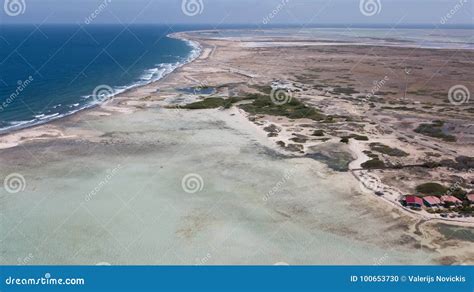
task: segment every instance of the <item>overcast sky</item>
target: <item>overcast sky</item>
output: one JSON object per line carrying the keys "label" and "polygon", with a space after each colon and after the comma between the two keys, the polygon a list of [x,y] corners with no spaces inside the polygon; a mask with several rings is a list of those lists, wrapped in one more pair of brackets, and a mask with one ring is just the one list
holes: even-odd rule
{"label": "overcast sky", "polygon": [[[1,23],[83,23],[88,20],[93,23],[128,23],[193,24],[277,24],[315,25],[346,24],[360,25],[365,24],[422,24],[439,25],[445,19],[445,24],[457,25],[462,24],[473,25],[474,0],[2,0],[4,4],[0,13]],[[196,2],[199,10],[191,11],[193,2],[183,10],[182,1]],[[10,1],[20,3],[21,13],[17,16],[18,11],[7,5]],[[365,6],[360,5],[360,1],[369,3]]]}

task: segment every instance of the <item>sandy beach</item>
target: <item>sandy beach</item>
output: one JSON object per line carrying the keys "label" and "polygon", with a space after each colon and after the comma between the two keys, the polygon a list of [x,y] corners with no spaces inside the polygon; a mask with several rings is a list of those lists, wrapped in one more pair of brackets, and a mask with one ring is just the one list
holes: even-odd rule
{"label": "sandy beach", "polygon": [[[472,156],[474,130],[468,122],[473,120],[472,105],[454,106],[446,102],[443,94],[455,82],[472,86],[472,51],[441,50],[347,45],[315,44],[306,38],[282,37],[262,45],[259,37],[239,39],[208,32],[179,33],[173,36],[200,43],[201,56],[159,81],[121,93],[103,105],[53,122],[0,136],[0,163],[7,166],[0,170],[0,177],[19,172],[26,180],[26,190],[12,195],[1,189],[1,264],[19,264],[26,257],[31,258],[27,264],[188,264],[205,265],[228,264],[272,264],[283,262],[292,265],[315,264],[419,264],[474,264],[474,217],[441,218],[439,214],[405,208],[398,203],[402,195],[414,193],[418,184],[434,181],[450,186],[458,182],[472,191],[472,168],[459,164],[429,168],[418,166],[440,157],[449,161]],[[294,118],[252,111],[252,100],[239,99],[230,107],[189,110],[185,106],[209,98],[228,99],[267,92],[272,84],[287,87],[291,97],[319,110],[311,117]],[[445,134],[457,136],[456,143],[416,133],[417,125],[443,119]],[[387,168],[361,169],[375,155]],[[392,156],[375,150],[380,144],[407,154]],[[187,186],[183,179],[193,176],[193,184]],[[383,191],[384,197],[376,196],[374,191]],[[444,64],[447,57],[455,67]],[[400,170],[399,166],[416,165]]]}

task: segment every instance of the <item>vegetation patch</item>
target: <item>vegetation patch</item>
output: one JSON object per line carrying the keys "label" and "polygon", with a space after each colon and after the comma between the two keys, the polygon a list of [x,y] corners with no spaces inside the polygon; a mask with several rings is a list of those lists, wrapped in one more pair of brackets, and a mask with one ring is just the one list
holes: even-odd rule
{"label": "vegetation patch", "polygon": [[379,143],[372,143],[368,146],[370,146],[371,150],[384,154],[391,156],[398,157],[405,157],[409,155],[409,154],[397,148],[393,148],[383,144]]}
{"label": "vegetation patch", "polygon": [[274,124],[272,124],[264,128],[265,131],[271,133],[277,133],[281,132],[281,128],[280,128]]}
{"label": "vegetation patch", "polygon": [[312,135],[312,136],[321,137],[325,135],[324,131],[322,130],[315,130]]}
{"label": "vegetation patch", "polygon": [[458,170],[467,170],[474,169],[474,157],[463,156],[459,156],[455,158],[455,161],[448,159],[442,160],[440,163],[441,166],[452,168]]}
{"label": "vegetation patch", "polygon": [[307,106],[296,98],[292,98],[289,102],[282,105],[277,105],[271,101],[270,96],[258,94],[249,94],[245,99],[251,99],[255,100],[252,103],[240,105],[242,109],[251,114],[266,114],[276,116],[284,116],[291,119],[299,119],[306,118],[318,121],[325,119],[325,115],[321,113],[317,110],[311,107]]}
{"label": "vegetation patch", "polygon": [[192,103],[182,106],[182,108],[186,109],[190,109],[194,110],[199,109],[206,109],[217,108],[226,106],[226,104],[230,102],[229,101],[222,98],[214,97],[210,98],[207,98],[201,101],[196,102]]}
{"label": "vegetation patch", "polygon": [[366,136],[355,134],[350,134],[350,135],[342,137],[341,142],[348,143],[350,138],[360,141],[367,141],[370,139]]}
{"label": "vegetation patch", "polygon": [[288,151],[293,152],[298,152],[303,153],[304,146],[299,144],[288,144],[285,149]]}
{"label": "vegetation patch", "polygon": [[361,164],[362,168],[367,169],[384,168],[385,166],[384,162],[382,161],[377,157],[378,158],[373,158],[370,160]]}
{"label": "vegetation patch", "polygon": [[416,187],[416,191],[424,195],[431,195],[440,196],[445,194],[448,189],[444,186],[440,184],[431,182],[429,183],[427,183],[419,185]]}
{"label": "vegetation patch", "polygon": [[449,135],[444,133],[442,129],[444,122],[442,121],[434,121],[430,124],[420,124],[415,130],[415,132],[428,136],[441,139],[447,142],[455,142],[456,140],[455,136]]}
{"label": "vegetation patch", "polygon": [[248,99],[248,98],[235,97],[231,97],[227,99],[222,98],[218,97],[212,97],[204,99],[204,100],[192,103],[183,106],[180,108],[193,110],[202,109],[209,109],[222,107],[227,109],[231,107],[232,107],[232,105],[238,102]]}
{"label": "vegetation patch", "polygon": [[343,143],[347,143],[345,144],[349,143],[349,138],[348,137],[344,137],[342,138],[341,138],[340,142]]}
{"label": "vegetation patch", "polygon": [[290,139],[292,141],[296,143],[303,143],[303,144],[307,142],[308,140],[308,138],[306,137],[294,137]]}
{"label": "vegetation patch", "polygon": [[332,91],[333,94],[338,94],[336,95],[344,94],[348,95],[357,94],[361,92],[357,91],[350,87],[345,88],[341,87],[335,87]]}
{"label": "vegetation patch", "polygon": [[333,150],[311,153],[306,155],[306,157],[319,161],[325,164],[330,168],[335,171],[341,172],[345,172],[349,170],[349,165],[353,158],[351,154],[347,152],[343,151],[339,151],[335,149],[331,149]]}
{"label": "vegetation patch", "polygon": [[404,106],[392,107],[384,106],[382,107],[380,108],[382,109],[387,110],[391,110],[408,111],[417,111],[417,108],[413,108]]}
{"label": "vegetation patch", "polygon": [[378,155],[375,154],[370,151],[365,150],[362,152],[368,156],[368,157],[378,159]]}
{"label": "vegetation patch", "polygon": [[261,86],[263,85],[256,85],[252,86],[252,87],[266,95],[270,95],[273,89],[271,86],[265,85]]}

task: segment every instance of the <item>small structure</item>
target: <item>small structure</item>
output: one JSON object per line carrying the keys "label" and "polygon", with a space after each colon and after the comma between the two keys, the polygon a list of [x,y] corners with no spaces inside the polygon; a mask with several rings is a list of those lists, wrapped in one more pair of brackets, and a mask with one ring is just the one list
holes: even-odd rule
{"label": "small structure", "polygon": [[457,206],[462,205],[462,201],[457,198],[453,196],[452,196],[445,195],[440,197],[441,201],[444,205],[448,207],[451,206]]}
{"label": "small structure", "polygon": [[429,207],[438,207],[442,205],[441,201],[438,197],[432,196],[427,196],[422,198],[426,206]]}
{"label": "small structure", "polygon": [[471,205],[474,204],[474,193],[470,193],[472,194],[467,195],[467,199],[468,201]]}
{"label": "small structure", "polygon": [[423,200],[420,198],[416,196],[410,195],[406,195],[404,199],[405,205],[408,206],[417,208],[421,208],[423,204]]}

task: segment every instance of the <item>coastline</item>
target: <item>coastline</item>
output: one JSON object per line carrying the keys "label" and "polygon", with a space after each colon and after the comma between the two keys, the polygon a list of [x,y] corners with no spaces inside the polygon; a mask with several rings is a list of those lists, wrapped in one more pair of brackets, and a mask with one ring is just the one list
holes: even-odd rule
{"label": "coastline", "polygon": [[[245,71],[241,68],[224,67],[216,68],[210,67],[203,64],[212,56],[218,53],[216,47],[208,46],[199,43],[201,49],[199,54],[191,61],[176,69],[170,74],[157,81],[152,82],[146,85],[133,88],[119,94],[107,102],[99,106],[79,112],[73,115],[56,120],[47,124],[39,125],[4,135],[0,144],[0,150],[9,149],[24,143],[32,143],[40,141],[48,141],[76,139],[95,141],[99,141],[104,134],[93,128],[89,129],[70,127],[78,121],[104,119],[116,115],[131,114],[149,109],[164,108],[171,105],[173,109],[168,109],[171,113],[182,114],[180,107],[184,103],[180,100],[174,104],[174,101],[179,99],[179,94],[171,89],[177,84],[192,86],[199,86],[204,85],[218,88],[220,80],[210,81],[206,79],[193,80],[193,74],[183,75],[182,72],[188,72],[192,66],[199,66],[192,71],[194,74],[205,67],[204,74],[211,74],[230,75],[222,84],[228,84],[229,80],[236,80],[236,83],[249,79],[258,74],[251,70]],[[255,122],[251,122],[252,117],[240,109],[234,109],[228,112],[219,113],[220,116],[224,115],[228,118],[234,117],[236,125],[246,121],[249,125],[241,125],[243,132],[248,131],[248,135],[273,151],[287,156],[305,160],[309,163],[313,163],[312,159],[304,157],[296,153],[286,151],[274,143],[276,139],[264,139],[267,134],[264,128],[273,123],[287,124],[289,129],[296,127],[292,121],[285,119],[281,120],[265,116]],[[396,212],[400,211],[401,215],[411,218],[402,220],[419,220],[423,221],[430,219],[429,223],[444,223],[456,226],[473,227],[472,223],[463,223],[452,220],[438,219],[432,219],[406,209],[390,200],[383,201],[373,195],[365,194],[367,200],[379,201]],[[348,148],[356,158],[363,154],[362,149],[354,146],[357,141],[351,141]],[[189,37],[189,41],[198,42],[199,38],[192,38],[193,32],[185,32],[170,35],[170,37]],[[367,161],[368,157],[364,157],[359,160],[352,160],[349,169],[357,168],[363,163]],[[318,145],[322,146],[321,141],[305,145],[305,150]],[[165,85],[165,90],[156,97],[156,88]],[[281,134],[279,138],[289,140],[293,136]],[[340,143],[336,138],[332,138],[332,142]],[[223,91],[218,91],[217,96],[222,95]],[[303,123],[313,122],[308,120]],[[371,188],[366,188],[372,192]]]}
{"label": "coastline", "polygon": [[[113,91],[111,95],[107,97],[106,102],[121,94],[127,94],[127,92],[135,88],[145,86],[159,81],[175,71],[177,69],[193,61],[201,55],[201,48],[199,43],[179,37],[173,37],[174,33],[166,35],[166,37],[180,40],[187,44],[191,48],[192,48],[189,54],[184,61],[175,63],[160,63],[159,66],[163,66],[163,71],[160,75],[145,82],[135,82],[124,86],[112,88]],[[99,107],[104,103],[93,102],[87,104],[80,108],[61,114],[57,113],[49,116],[43,117],[37,121],[36,120],[24,121],[19,122],[17,125],[13,125],[5,128],[0,128],[0,137],[6,135],[22,130],[54,122],[77,114],[81,112]],[[145,71],[158,70],[158,68],[152,68]],[[91,95],[86,98],[96,98]]]}
{"label": "coastline", "polygon": [[[204,57],[208,57],[212,52],[208,52],[204,50],[202,45],[197,38],[194,38],[189,34],[204,33],[208,32],[208,30],[195,31],[171,33],[167,37],[178,39],[187,43],[194,48],[185,62],[176,67],[168,73],[164,74],[161,78],[142,85],[135,85],[125,90],[114,95],[104,103],[91,106],[52,120],[18,129],[13,130],[10,132],[0,134],[0,136],[6,138],[0,144],[0,150],[17,146],[24,142],[47,140],[52,138],[59,139],[65,139],[74,138],[76,135],[63,135],[60,130],[54,129],[54,125],[61,125],[61,120],[72,119],[81,119],[81,115],[95,115],[94,110],[107,109],[110,114],[114,112],[122,112],[117,107],[117,100],[122,99],[135,90],[139,90],[148,86],[157,86],[172,74],[205,55]],[[454,225],[455,226],[474,227],[474,219],[460,220],[449,218],[440,218],[426,212],[421,213],[413,211],[401,205],[399,201],[403,193],[384,183],[383,185],[379,178],[375,190],[372,183],[366,183],[366,176],[371,170],[356,172],[353,169],[360,169],[362,164],[370,159],[365,155],[360,147],[355,146],[358,141],[352,141],[349,148],[353,156],[362,158],[351,161],[348,171],[360,182],[362,187],[372,196],[375,191],[382,190],[390,190],[399,195],[387,197],[378,197],[383,201],[398,209],[408,216],[418,219]],[[272,150],[284,155],[292,155],[293,153],[283,150],[273,143]],[[249,115],[241,110],[237,112],[252,124],[249,120]],[[263,124],[258,127],[262,133],[265,133]],[[129,109],[124,111],[130,113]],[[46,129],[40,129],[42,126]],[[51,125],[52,129],[47,125]]]}

